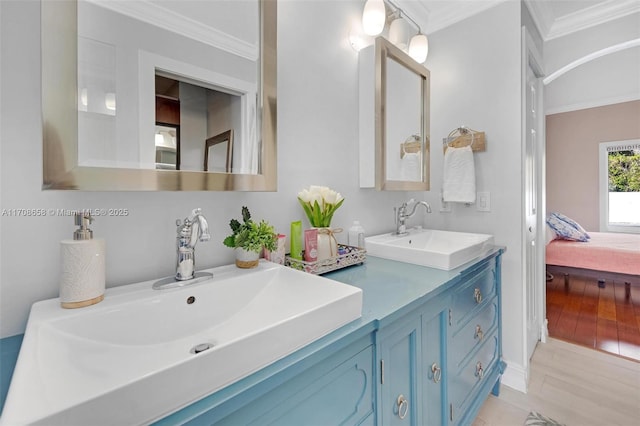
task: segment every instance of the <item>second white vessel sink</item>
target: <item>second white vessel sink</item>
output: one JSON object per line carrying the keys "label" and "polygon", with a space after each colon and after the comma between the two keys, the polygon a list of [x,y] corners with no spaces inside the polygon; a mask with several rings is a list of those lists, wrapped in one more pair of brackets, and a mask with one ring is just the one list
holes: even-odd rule
{"label": "second white vessel sink", "polygon": [[58,298],[35,303],[32,308],[24,339],[0,423],[4,425],[25,424],[135,424],[148,423],[228,385],[277,360],[361,316],[362,306],[362,289],[267,262],[262,261],[256,269],[244,270],[231,265],[208,270],[214,274],[211,279],[183,287],[153,291],[151,281],[108,289],[104,302],[81,309],[62,309]]}
{"label": "second white vessel sink", "polygon": [[414,228],[409,230],[407,235],[397,235],[393,233],[388,233],[365,238],[365,244],[369,255],[445,270],[451,270],[482,255],[494,245],[493,235]]}

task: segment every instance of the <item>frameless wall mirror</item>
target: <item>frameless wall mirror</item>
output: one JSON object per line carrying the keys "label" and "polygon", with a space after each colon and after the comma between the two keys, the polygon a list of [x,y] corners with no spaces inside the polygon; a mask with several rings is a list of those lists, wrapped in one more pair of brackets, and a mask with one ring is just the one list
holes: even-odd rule
{"label": "frameless wall mirror", "polygon": [[[103,0],[42,2],[42,87],[43,119],[43,189],[117,190],[215,190],[276,191],[276,40],[277,0],[261,0],[204,2],[197,0],[174,2],[155,0],[118,2]],[[207,143],[223,134],[231,137],[212,145]]]}
{"label": "frameless wall mirror", "polygon": [[382,37],[377,37],[374,45],[361,50],[359,54],[360,79],[359,84],[360,110],[359,114],[360,134],[360,187],[374,187],[379,190],[429,190],[429,97],[430,73],[426,68],[415,61],[407,54]]}

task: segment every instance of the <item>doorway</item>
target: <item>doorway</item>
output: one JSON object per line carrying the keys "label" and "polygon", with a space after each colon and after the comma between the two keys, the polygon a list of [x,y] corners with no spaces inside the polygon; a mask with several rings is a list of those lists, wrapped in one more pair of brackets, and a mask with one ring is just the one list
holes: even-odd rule
{"label": "doorway", "polygon": [[543,104],[542,99],[543,88],[542,79],[544,75],[541,56],[525,26],[522,31],[523,56],[522,73],[524,83],[522,96],[523,130],[522,140],[523,146],[523,202],[524,206],[523,229],[523,254],[524,310],[526,314],[524,323],[525,369],[528,381],[530,360],[539,341],[546,339],[545,322],[545,309],[544,240],[543,236],[545,211],[544,200],[545,195],[544,160],[545,145]]}

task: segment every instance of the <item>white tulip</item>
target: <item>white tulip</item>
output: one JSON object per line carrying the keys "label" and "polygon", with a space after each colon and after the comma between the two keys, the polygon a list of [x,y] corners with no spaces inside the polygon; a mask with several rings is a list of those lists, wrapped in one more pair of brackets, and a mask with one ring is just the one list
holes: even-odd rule
{"label": "white tulip", "polygon": [[335,195],[336,193],[327,187],[323,187],[320,192],[323,199],[325,203],[332,204],[334,203]]}
{"label": "white tulip", "polygon": [[326,190],[329,188],[325,186],[320,186],[312,185],[309,187],[309,191],[313,193],[320,193],[324,190]]}
{"label": "white tulip", "polygon": [[311,201],[312,199],[311,193],[306,189],[305,189],[298,193],[298,197],[304,202],[307,203]]}
{"label": "white tulip", "polygon": [[322,207],[323,199],[322,195],[318,192],[313,192],[309,194],[311,195],[310,201],[309,201],[311,205],[314,205],[314,202],[318,202],[318,205]]}

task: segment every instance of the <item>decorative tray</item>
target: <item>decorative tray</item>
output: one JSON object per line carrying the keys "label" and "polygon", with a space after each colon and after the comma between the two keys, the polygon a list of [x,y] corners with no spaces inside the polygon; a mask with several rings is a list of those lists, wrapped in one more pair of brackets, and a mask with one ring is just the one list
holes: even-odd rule
{"label": "decorative tray", "polygon": [[292,258],[288,255],[285,256],[285,265],[292,268],[314,274],[321,274],[358,264],[362,264],[366,259],[366,250],[357,247],[338,244],[338,256],[319,261],[309,262]]}

